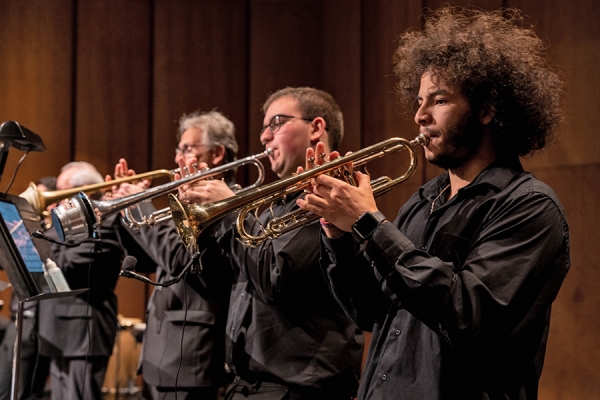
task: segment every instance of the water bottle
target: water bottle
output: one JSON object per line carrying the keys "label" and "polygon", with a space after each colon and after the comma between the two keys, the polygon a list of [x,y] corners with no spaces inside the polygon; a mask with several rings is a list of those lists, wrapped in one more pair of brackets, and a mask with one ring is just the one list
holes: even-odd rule
{"label": "water bottle", "polygon": [[62,292],[69,291],[70,289],[62,272],[57,266],[55,262],[49,258],[46,261],[46,267],[48,274],[53,282],[57,292]]}

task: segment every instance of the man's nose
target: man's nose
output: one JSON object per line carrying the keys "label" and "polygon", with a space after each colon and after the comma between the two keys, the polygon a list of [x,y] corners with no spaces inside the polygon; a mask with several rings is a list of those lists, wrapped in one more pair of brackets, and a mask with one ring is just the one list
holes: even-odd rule
{"label": "man's nose", "polygon": [[266,146],[273,140],[274,136],[271,131],[268,127],[261,133],[260,138],[261,144],[264,146]]}
{"label": "man's nose", "polygon": [[414,118],[415,122],[419,125],[429,125],[431,122],[431,116],[427,108],[423,105],[421,105],[417,110]]}

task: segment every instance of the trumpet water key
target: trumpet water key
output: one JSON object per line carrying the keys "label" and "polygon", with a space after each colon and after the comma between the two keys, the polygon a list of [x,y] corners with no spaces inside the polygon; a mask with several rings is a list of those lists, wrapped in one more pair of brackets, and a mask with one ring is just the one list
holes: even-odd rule
{"label": "trumpet water key", "polygon": [[313,168],[296,175],[273,182],[220,201],[204,205],[182,203],[174,195],[169,195],[169,204],[173,220],[187,249],[193,254],[198,251],[197,238],[206,227],[229,213],[239,210],[236,225],[240,241],[247,246],[255,246],[266,240],[275,238],[284,233],[318,219],[316,215],[300,210],[273,218],[266,227],[261,227],[261,232],[254,236],[245,230],[244,220],[249,213],[257,213],[258,209],[273,203],[310,186],[311,179],[322,174],[328,174],[335,177],[343,177],[347,175],[343,168],[351,161],[356,168],[369,162],[395,153],[401,150],[407,150],[410,158],[410,165],[402,175],[393,179],[385,176],[371,181],[374,193],[377,196],[385,193],[395,186],[409,179],[416,172],[417,160],[413,147],[417,145],[427,146],[430,137],[420,133],[412,142],[402,138],[392,138]]}

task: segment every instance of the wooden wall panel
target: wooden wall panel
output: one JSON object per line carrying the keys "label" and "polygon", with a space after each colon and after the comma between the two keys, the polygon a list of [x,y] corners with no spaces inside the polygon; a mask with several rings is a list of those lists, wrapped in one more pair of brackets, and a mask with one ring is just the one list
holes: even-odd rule
{"label": "wooden wall panel", "polygon": [[595,163],[581,166],[546,168],[534,171],[537,177],[550,185],[558,195],[565,209],[570,228],[571,250],[572,265],[557,299],[554,303],[545,363],[540,386],[540,399],[553,400],[600,399],[600,353],[598,349],[600,326],[600,315],[597,310],[600,303],[600,283],[598,271],[598,244],[600,240],[600,231],[596,228],[600,223],[600,215],[597,211],[600,197],[600,190],[596,184],[600,175],[600,164]]}
{"label": "wooden wall panel", "polygon": [[322,88],[330,93],[336,100],[344,114],[344,137],[339,150],[344,155],[346,151],[359,149],[361,144],[360,134],[362,127],[362,88],[361,67],[362,63],[361,30],[361,2],[357,0],[328,0],[323,3],[323,84]]}
{"label": "wooden wall panel", "polygon": [[133,0],[114,2],[85,0],[77,2],[78,12],[76,91],[76,137],[75,158],[93,163],[101,173],[112,173],[120,157],[125,157],[133,166],[145,165],[149,151],[149,127],[150,31],[150,9],[147,3]]}
{"label": "wooden wall panel", "polygon": [[[364,122],[361,139],[361,148],[377,143],[392,137],[402,137],[410,140],[417,136],[419,131],[418,127],[412,120],[411,112],[400,107],[395,92],[395,79],[393,75],[393,56],[397,46],[397,37],[409,27],[419,26],[419,17],[422,11],[420,2],[407,2],[379,1],[377,2],[364,2],[362,21],[362,36],[363,56],[362,65],[363,93],[362,102]],[[394,219],[400,207],[423,182],[420,171],[423,167],[422,156],[422,149],[417,149],[417,156],[421,158],[419,169],[412,178],[378,200],[378,205],[387,218]],[[396,178],[407,169],[408,158],[406,151],[386,158],[367,167],[373,178],[385,175]]]}
{"label": "wooden wall panel", "polygon": [[226,1],[214,0],[201,2],[183,1],[157,1],[155,11],[154,46],[153,101],[152,168],[172,168],[174,164],[174,149],[177,145],[176,136],[179,116],[196,110],[207,111],[216,109],[232,120],[236,127],[236,136],[240,147],[239,156],[245,156],[247,148],[246,128],[247,120],[247,57],[248,49],[246,1],[242,0]]}
{"label": "wooden wall panel", "polygon": [[[92,162],[102,174],[113,174],[115,165],[122,156],[133,166],[146,166],[149,152],[150,108],[150,9],[148,3],[133,0],[114,2],[85,0],[77,3],[77,19],[76,120],[75,132],[76,136],[75,159]],[[128,317],[140,317],[144,315],[147,289],[143,283],[130,279],[119,279],[116,291],[119,300],[119,312]]]}
{"label": "wooden wall panel", "polygon": [[600,59],[600,27],[594,17],[600,10],[600,2],[593,0],[583,0],[575,5],[565,1],[553,0],[546,1],[542,4],[519,0],[509,0],[507,5],[521,9],[538,34],[547,44],[552,63],[563,73],[567,84],[565,100],[566,123],[559,133],[556,142],[540,157],[536,157],[528,164],[535,167],[562,165],[580,165],[600,161],[600,136],[594,133],[594,128],[600,125],[600,114],[597,110],[598,93],[594,88],[600,84],[600,78],[595,67]]}
{"label": "wooden wall panel", "polygon": [[[28,183],[46,175],[55,175],[63,164],[70,160],[69,150],[71,139],[71,104],[72,94],[71,79],[72,67],[73,9],[71,0],[59,0],[51,2],[40,0],[24,2],[20,0],[3,0],[0,16],[0,122],[14,120],[41,136],[47,146],[47,153],[30,153],[20,167],[9,193],[18,194],[26,188]],[[19,150],[11,148],[0,184],[0,190],[6,191],[13,175],[18,161],[24,154]],[[0,293],[0,300],[6,302],[0,314],[6,317],[10,315],[9,307],[12,290],[8,289]],[[6,273],[0,269],[0,279],[7,281]]]}
{"label": "wooden wall panel", "polygon": [[[15,120],[41,136],[47,147],[46,153],[30,153],[20,168],[10,192],[18,194],[26,188],[28,183],[46,175],[56,175],[61,166],[70,160],[72,101],[73,8],[71,0],[61,0],[50,2],[39,0],[32,0],[25,2],[18,0],[3,0],[0,16],[0,122]],[[10,151],[0,186],[1,190],[6,190],[19,158],[24,154],[13,147]]]}
{"label": "wooden wall panel", "polygon": [[[258,131],[262,123],[263,116],[261,107],[269,94],[287,86],[312,86],[326,91],[334,96],[344,114],[345,136],[342,142],[342,150],[358,149],[360,142],[361,113],[360,104],[361,88],[360,67],[361,63],[360,28],[360,1],[329,0],[322,2],[307,0],[296,2],[262,0],[251,2],[250,88],[248,141],[253,154],[261,150]],[[269,171],[267,180],[272,181],[276,177]]]}
{"label": "wooden wall panel", "polygon": [[[249,93],[248,106],[248,141],[250,153],[254,154],[264,150],[259,140],[259,131],[263,121],[262,105],[270,93],[288,86],[309,86],[327,90],[323,85],[323,18],[321,2],[314,0],[302,0],[291,2],[283,0],[259,0],[251,2],[250,13]],[[267,182],[277,178],[266,164]]]}

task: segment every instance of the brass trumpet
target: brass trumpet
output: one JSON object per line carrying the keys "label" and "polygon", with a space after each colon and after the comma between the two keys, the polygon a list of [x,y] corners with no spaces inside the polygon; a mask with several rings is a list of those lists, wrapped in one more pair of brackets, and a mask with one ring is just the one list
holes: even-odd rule
{"label": "brass trumpet", "polygon": [[80,192],[84,192],[89,195],[100,192],[114,185],[132,182],[137,180],[150,179],[167,176],[173,181],[174,175],[178,170],[171,170],[161,169],[128,177],[121,178],[106,182],[97,183],[75,188],[43,192],[39,190],[35,184],[31,182],[26,190],[19,195],[27,201],[32,207],[35,213],[39,216],[44,217],[48,216],[48,211],[45,209],[50,205],[68,198]]}
{"label": "brass trumpet", "polygon": [[375,197],[384,194],[395,186],[407,180],[414,174],[417,164],[417,158],[414,151],[413,146],[418,145],[426,146],[430,138],[424,134],[420,134],[411,141],[401,138],[392,138],[311,169],[298,174],[220,201],[204,205],[190,204],[181,203],[175,196],[169,194],[169,204],[173,220],[186,247],[192,254],[199,250],[196,239],[205,228],[222,217],[234,211],[239,210],[236,225],[240,240],[245,246],[255,246],[266,240],[275,238],[282,234],[318,219],[317,215],[300,210],[272,219],[266,227],[261,227],[261,233],[257,235],[252,235],[245,231],[244,221],[248,213],[256,211],[263,206],[274,202],[308,187],[311,179],[321,174],[340,175],[345,175],[343,170],[346,164],[353,162],[355,167],[359,167],[369,162],[405,149],[410,153],[410,165],[405,173],[394,179],[384,176],[371,181]]}
{"label": "brass trumpet", "polygon": [[[143,201],[152,199],[176,190],[181,186],[198,180],[207,179],[245,165],[251,164],[257,167],[259,175],[255,183],[239,191],[239,193],[252,189],[261,184],[264,179],[264,167],[259,160],[271,154],[272,150],[268,149],[261,153],[241,159],[207,170],[198,171],[190,174],[178,180],[159,185],[138,193],[118,199],[100,201],[91,199],[82,191],[67,201],[52,209],[52,220],[60,239],[72,241],[87,239],[93,236],[97,226],[114,214],[137,204]],[[144,174],[132,176],[104,183],[111,185],[133,180],[145,179]]]}

